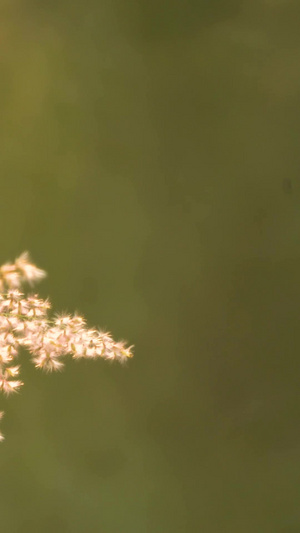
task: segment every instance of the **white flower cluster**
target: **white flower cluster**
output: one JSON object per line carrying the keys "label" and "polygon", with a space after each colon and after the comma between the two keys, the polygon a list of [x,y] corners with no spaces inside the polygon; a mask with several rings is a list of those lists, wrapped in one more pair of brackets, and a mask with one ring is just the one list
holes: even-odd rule
{"label": "white flower cluster", "polygon": [[[31,263],[27,251],[17,259],[14,264],[5,264],[0,269],[0,390],[7,394],[17,391],[24,383],[18,378],[20,366],[15,364],[20,347],[25,347],[29,352],[36,367],[49,371],[61,370],[64,365],[62,358],[70,353],[74,359],[85,358],[101,358],[123,362],[132,357],[131,347],[127,348],[124,342],[115,342],[109,334],[96,329],[88,329],[83,317],[76,315],[57,315],[52,320],[48,316],[48,312],[51,306],[48,300],[42,300],[36,295],[27,296],[19,290],[26,282],[31,285],[35,282],[45,277],[46,273]],[[4,439],[0,432],[0,440]],[[4,413],[0,412],[0,419]]]}

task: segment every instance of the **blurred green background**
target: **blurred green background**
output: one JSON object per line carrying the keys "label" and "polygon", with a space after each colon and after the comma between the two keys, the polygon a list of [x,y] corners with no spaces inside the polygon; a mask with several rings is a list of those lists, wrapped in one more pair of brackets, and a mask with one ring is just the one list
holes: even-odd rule
{"label": "blurred green background", "polygon": [[21,394],[0,402],[6,414],[1,425],[6,438],[0,449],[1,494],[0,501],[1,532],[137,533],[295,533],[300,531],[299,485],[300,481],[300,394],[299,390],[300,226],[300,119],[300,8],[298,0],[198,0],[68,1],[2,0],[0,8],[1,105],[0,122],[0,224],[1,264],[29,249],[34,261],[50,275],[38,288],[42,297],[50,296],[55,311],[81,311],[92,325],[99,325],[135,345],[135,356],[125,368],[103,362],[69,362],[64,373],[47,375],[35,370],[24,354],[22,376],[25,382]]}

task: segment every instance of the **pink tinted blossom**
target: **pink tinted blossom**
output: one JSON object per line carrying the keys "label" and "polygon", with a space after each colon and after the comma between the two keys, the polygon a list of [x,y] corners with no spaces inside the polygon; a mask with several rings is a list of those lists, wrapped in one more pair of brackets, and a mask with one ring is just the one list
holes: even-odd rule
{"label": "pink tinted blossom", "polygon": [[22,279],[32,285],[36,282],[46,277],[47,274],[44,270],[40,269],[30,262],[29,252],[23,252],[20,257],[15,260],[15,269],[19,272]]}
{"label": "pink tinted blossom", "polygon": [[[104,358],[110,360],[116,360],[122,363],[132,357],[132,346],[127,348],[125,342],[115,342],[109,333],[93,328],[87,328],[85,319],[79,315],[67,315],[59,314],[51,318],[48,314],[51,307],[49,300],[40,299],[37,294],[27,295],[20,290],[25,283],[33,284],[46,276],[45,272],[31,263],[28,252],[24,252],[13,264],[8,263],[0,267],[0,390],[8,395],[19,390],[23,383],[19,378],[20,365],[16,363],[20,347],[24,347],[29,353],[35,366],[49,372],[61,370],[64,365],[64,357],[68,355],[75,359],[85,358],[90,359]],[[0,442],[4,437],[0,432]],[[0,420],[4,414],[0,411]]]}

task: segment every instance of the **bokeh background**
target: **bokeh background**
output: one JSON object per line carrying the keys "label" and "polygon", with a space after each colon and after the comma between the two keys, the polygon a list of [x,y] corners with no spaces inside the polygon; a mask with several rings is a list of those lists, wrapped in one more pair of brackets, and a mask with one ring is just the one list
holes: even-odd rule
{"label": "bokeh background", "polygon": [[196,0],[68,1],[2,0],[0,8],[1,107],[0,120],[0,239],[2,264],[29,249],[34,261],[50,275],[39,287],[40,296],[50,296],[54,311],[81,311],[92,325],[99,325],[135,345],[135,356],[125,368],[103,362],[69,362],[64,373],[47,375],[35,370],[24,353],[22,357],[24,386],[20,394],[0,402],[6,414],[1,425],[6,437],[0,452],[1,492],[0,503],[1,530],[10,533],[45,532],[90,533],[298,533],[300,529],[300,392],[299,388],[300,308],[300,149],[300,8],[298,0]]}

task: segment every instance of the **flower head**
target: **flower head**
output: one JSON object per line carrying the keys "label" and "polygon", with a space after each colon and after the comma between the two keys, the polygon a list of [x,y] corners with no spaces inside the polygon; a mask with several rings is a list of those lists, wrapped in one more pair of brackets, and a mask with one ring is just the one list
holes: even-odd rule
{"label": "flower head", "polygon": [[37,267],[30,262],[29,252],[23,252],[15,261],[15,266],[17,271],[19,271],[23,282],[23,280],[27,282],[31,285],[40,280],[46,277],[47,273],[43,270]]}
{"label": "flower head", "polygon": [[[48,300],[41,299],[36,295],[27,295],[20,290],[26,282],[31,285],[45,277],[46,273],[30,262],[28,251],[24,252],[13,264],[7,263],[0,268],[0,390],[7,395],[18,391],[23,384],[18,378],[21,366],[15,362],[21,347],[25,348],[31,355],[35,367],[49,372],[61,370],[64,366],[63,358],[69,354],[75,359],[85,358],[90,359],[104,358],[110,360],[117,360],[122,363],[132,357],[132,346],[128,348],[124,342],[115,342],[109,333],[93,328],[87,328],[85,319],[77,314],[71,315],[58,314],[53,318],[49,317],[50,304]],[[4,437],[0,432],[0,442]],[[0,411],[0,420],[4,414]]]}

